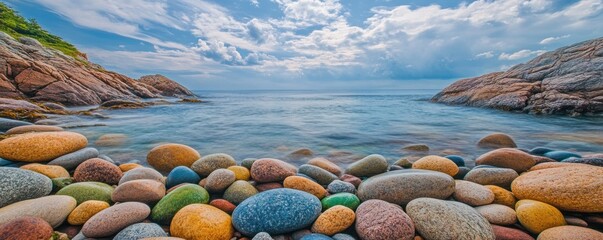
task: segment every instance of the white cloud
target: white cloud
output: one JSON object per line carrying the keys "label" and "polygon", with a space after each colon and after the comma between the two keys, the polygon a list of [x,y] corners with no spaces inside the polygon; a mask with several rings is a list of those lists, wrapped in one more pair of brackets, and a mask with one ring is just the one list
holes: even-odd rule
{"label": "white cloud", "polygon": [[523,5],[528,7],[532,12],[539,12],[543,11],[547,9],[552,5],[552,1],[548,0],[528,0],[523,3]]}
{"label": "white cloud", "polygon": [[218,41],[216,40],[204,41],[200,39],[198,41],[198,45],[192,49],[201,53],[205,56],[215,60],[219,62],[235,65],[243,65],[244,63],[243,59],[241,55],[237,50],[236,47],[230,46],[226,46],[224,42]]}
{"label": "white cloud", "polygon": [[250,0],[250,2],[253,6],[258,7],[259,7],[259,1],[257,0]]}
{"label": "white cloud", "polygon": [[569,36],[571,35],[565,35],[561,36],[555,37],[550,37],[543,39],[539,42],[539,44],[544,45],[549,44],[558,40],[559,40],[571,37]]}
{"label": "white cloud", "polygon": [[538,56],[548,51],[542,50],[529,50],[525,49],[513,53],[507,54],[509,53],[502,53],[499,55],[499,59],[502,60],[516,60],[525,58],[533,56]]}
{"label": "white cloud", "polygon": [[481,58],[488,59],[494,57],[494,52],[492,51],[486,51],[488,52],[483,52],[475,55],[476,58]]}
{"label": "white cloud", "polygon": [[277,21],[273,20],[274,23],[283,27],[292,28],[306,27],[318,25],[326,25],[333,20],[339,18],[342,7],[338,0],[275,0],[282,10],[286,19]]}

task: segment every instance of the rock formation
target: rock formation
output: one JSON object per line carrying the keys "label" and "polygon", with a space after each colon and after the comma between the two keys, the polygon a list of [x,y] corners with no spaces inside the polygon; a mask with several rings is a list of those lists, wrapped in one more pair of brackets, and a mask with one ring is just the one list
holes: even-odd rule
{"label": "rock formation", "polygon": [[192,92],[183,86],[174,81],[169,79],[162,75],[157,74],[153,75],[142,76],[139,80],[139,82],[149,85],[160,91],[160,94],[164,96],[178,97],[195,96]]}

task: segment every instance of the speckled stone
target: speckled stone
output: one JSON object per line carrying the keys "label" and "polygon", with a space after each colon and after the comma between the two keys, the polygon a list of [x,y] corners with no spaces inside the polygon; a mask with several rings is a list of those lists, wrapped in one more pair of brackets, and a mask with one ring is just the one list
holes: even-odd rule
{"label": "speckled stone", "polygon": [[441,200],[430,198],[419,198],[411,201],[406,207],[406,212],[413,221],[418,232],[426,239],[484,239],[495,240],[495,235],[489,222],[474,209],[466,204],[458,202]]}
{"label": "speckled stone", "polygon": [[251,176],[250,175],[249,169],[246,168],[242,166],[231,166],[227,168],[227,169],[234,172],[236,180],[243,180],[247,181],[249,180]]}
{"label": "speckled stone", "polygon": [[332,194],[340,193],[345,192],[354,194],[356,191],[356,189],[354,185],[348,182],[345,182],[340,180],[336,180],[332,182],[327,186],[327,191]]}
{"label": "speckled stone", "polygon": [[325,158],[319,157],[318,158],[314,158],[308,161],[307,164],[316,166],[328,171],[333,174],[337,176],[341,175],[343,171],[338,165],[332,162]]}
{"label": "speckled stone", "polygon": [[127,227],[135,223],[141,222],[148,217],[150,213],[150,209],[146,204],[135,202],[127,202],[114,205],[101,211],[93,216],[86,222],[82,228],[82,232],[86,237],[95,238],[107,237],[115,234]]}
{"label": "speckled stone", "polygon": [[171,235],[191,240],[204,240],[208,239],[223,240],[229,240],[233,237],[234,231],[231,222],[232,221],[230,216],[224,212],[212,206],[204,204],[191,204],[181,209],[174,217],[170,225],[170,231]]}
{"label": "speckled stone", "polygon": [[574,163],[562,162],[558,162],[554,161],[556,162],[547,162],[538,164],[528,170],[530,172],[546,169],[553,168],[572,167],[590,167],[589,165],[581,163]]}
{"label": "speckled stone", "polygon": [[66,177],[62,178],[55,178],[51,179],[53,186],[53,191],[58,191],[67,186],[73,183],[73,179],[69,177]]}
{"label": "speckled stone", "polygon": [[25,240],[30,239],[34,240],[37,239],[46,240],[50,239],[53,233],[53,228],[44,220],[40,218],[27,216],[23,216],[6,223],[0,225],[0,239],[13,240],[18,240],[22,239]]}
{"label": "speckled stone", "polygon": [[223,195],[224,199],[225,199],[234,204],[237,205],[244,201],[246,199],[258,193],[258,192],[255,187],[250,184],[249,182],[241,180],[237,180],[227,188]]}
{"label": "speckled stone", "polygon": [[45,196],[51,193],[53,187],[51,179],[41,174],[32,171],[15,168],[5,167],[0,167],[0,194],[0,208],[19,201]]}
{"label": "speckled stone", "polygon": [[26,125],[24,126],[20,126],[12,128],[5,132],[5,134],[12,135],[16,134],[20,134],[32,132],[56,132],[63,131],[64,129],[60,127],[56,126],[42,125]]}
{"label": "speckled stone", "polygon": [[227,168],[231,166],[235,166],[236,162],[234,158],[228,154],[222,153],[218,153],[214,154],[210,154],[199,159],[192,164],[191,169],[198,173],[202,178],[210,175],[214,171],[218,169]]}
{"label": "speckled stone", "polygon": [[187,184],[188,185],[181,186],[170,192],[155,205],[152,210],[151,215],[151,219],[155,222],[164,225],[169,225],[172,219],[177,212],[182,208],[188,205],[197,203],[206,204],[209,202],[209,193],[203,188],[197,185]]}
{"label": "speckled stone", "polygon": [[253,240],[272,240],[274,239],[270,236],[271,235],[265,232],[260,232],[256,234],[252,239]]}
{"label": "speckled stone", "polygon": [[535,165],[535,161],[532,156],[524,152],[517,149],[511,148],[501,148],[486,153],[478,157],[475,161],[476,165],[490,165],[499,167],[504,168],[510,168],[514,170],[519,173],[525,172],[533,166]]}
{"label": "speckled stone", "polygon": [[222,192],[232,184],[236,179],[234,172],[231,171],[226,169],[217,169],[211,173],[206,179],[207,182],[204,186],[205,189],[210,192]]}
{"label": "speckled stone", "polygon": [[137,163],[124,163],[119,165],[120,170],[125,173],[135,168],[143,167],[143,166]]}
{"label": "speckled stone", "polygon": [[53,178],[61,178],[70,177],[69,172],[65,169],[63,167],[57,166],[48,165],[35,163],[30,163],[32,164],[27,164],[20,167],[22,169],[34,171],[44,175],[52,179]]}
{"label": "speckled stone", "polygon": [[167,233],[157,224],[153,223],[136,223],[125,228],[118,233],[112,240],[137,240],[150,237],[167,237]]}
{"label": "speckled stone", "polygon": [[74,173],[73,177],[76,182],[89,182],[89,181],[105,183],[111,185],[117,185],[122,177],[123,173],[119,167],[104,160],[98,158],[94,158],[85,161],[77,167]]}
{"label": "speckled stone", "polygon": [[493,202],[495,197],[494,193],[489,189],[479,184],[467,181],[461,180],[455,180],[455,190],[452,196],[458,201],[459,201],[472,206],[478,206],[485,205],[489,204]]}
{"label": "speckled stone", "polygon": [[553,159],[557,161],[560,161],[571,158],[581,158],[581,155],[580,155],[576,153],[565,151],[551,151],[544,153],[543,156]]}
{"label": "speckled stone", "polygon": [[166,190],[165,185],[162,183],[154,180],[144,179],[134,180],[126,182],[118,186],[113,192],[111,197],[113,202],[128,202],[132,201],[152,204],[160,200],[165,196]]}
{"label": "speckled stone", "polygon": [[333,240],[330,237],[323,234],[315,233],[311,233],[313,234],[309,234],[302,237],[301,240]]}
{"label": "speckled stone", "polygon": [[136,168],[129,171],[125,173],[121,179],[120,179],[118,184],[120,185],[128,181],[140,179],[149,179],[158,181],[162,182],[163,180],[163,175],[157,171],[151,168],[143,167],[139,168]]}
{"label": "speckled stone", "polygon": [[573,166],[571,167],[553,168],[533,171],[523,174],[514,181],[512,185],[512,193],[519,199],[531,199],[541,201],[552,205],[562,210],[580,212],[603,212],[603,173],[603,168],[590,166],[584,167],[579,167]]}
{"label": "speckled stone", "polygon": [[451,176],[440,172],[425,170],[409,169],[395,171],[382,174],[372,177],[362,182],[358,188],[358,197],[363,201],[371,199],[378,199],[400,205],[405,205],[412,200],[421,197],[429,197],[441,199],[448,198],[454,191],[455,182]]}
{"label": "speckled stone", "polygon": [[578,240],[576,239],[585,240],[598,240],[603,239],[603,233],[593,229],[583,227],[573,226],[558,226],[560,227],[555,227],[545,230],[538,235],[538,240]]}
{"label": "speckled stone", "polygon": [[264,159],[259,159],[254,162],[250,170],[252,179],[258,182],[278,182],[283,181],[286,177],[295,175],[297,171],[296,167],[290,164],[283,161],[277,159],[263,158]]}
{"label": "speckled stone", "polygon": [[424,152],[428,152],[430,150],[428,145],[424,144],[410,144],[402,147],[403,150],[412,151]]}
{"label": "speckled stone", "polygon": [[346,168],[345,173],[358,177],[369,177],[386,172],[389,166],[387,160],[382,156],[377,154],[373,154],[355,162],[351,164]]}
{"label": "speckled stone", "polygon": [[316,166],[307,164],[306,164],[299,166],[298,173],[304,174],[315,180],[321,185],[327,185],[333,181],[338,179],[338,177],[334,174],[326,170]]}
{"label": "speckled stone", "polygon": [[560,211],[553,206],[542,202],[531,200],[521,200],[516,203],[515,211],[516,210],[517,217],[522,226],[532,233],[537,234],[547,229],[558,226],[566,225],[565,219]]}
{"label": "speckled stone", "polygon": [[61,196],[51,195],[53,196],[48,196],[17,202],[7,206],[0,208],[0,225],[8,222],[23,216],[29,216],[41,218],[47,222],[53,227],[57,227],[63,223],[72,210],[76,207],[76,203],[75,199],[69,196]]}
{"label": "speckled stone", "polygon": [[312,232],[325,234],[330,236],[343,231],[350,227],[354,223],[355,219],[355,215],[354,211],[349,208],[342,206],[338,205],[328,209],[319,216],[312,226]]}
{"label": "speckled stone", "polygon": [[253,164],[257,159],[255,158],[246,158],[241,161],[241,166],[242,166],[250,170]]}
{"label": "speckled stone", "polygon": [[196,161],[201,158],[201,155],[194,149],[186,145],[169,143],[170,144],[164,144],[157,146],[150,150],[147,156],[147,162],[157,170],[164,172],[169,172],[174,168],[178,166],[185,166],[189,167]]}
{"label": "speckled stone", "polygon": [[89,159],[96,158],[100,155],[97,149],[88,147],[59,157],[54,159],[47,164],[50,165],[56,165],[61,166],[68,170],[72,170],[76,168],[83,162]]}
{"label": "speckled stone", "polygon": [[336,194],[330,195],[321,200],[321,204],[324,211],[330,208],[335,206],[340,205],[347,207],[353,210],[357,210],[356,209],[360,204],[360,200],[356,195],[349,193],[340,193]]}
{"label": "speckled stone", "polygon": [[488,148],[516,148],[517,146],[512,137],[506,134],[502,133],[492,133],[480,139],[477,144],[479,147]]}
{"label": "speckled stone", "polygon": [[276,182],[272,182],[270,183],[264,183],[258,184],[254,187],[260,192],[261,192],[274,189],[283,188],[283,185],[280,183]]}
{"label": "speckled stone", "polygon": [[578,163],[587,164],[600,167],[603,167],[603,158],[570,158],[562,161],[562,162],[573,163]]}
{"label": "speckled stone", "polygon": [[391,166],[390,167],[390,171],[392,166],[398,166],[402,168],[409,169],[407,168],[412,168],[412,163],[406,158],[402,158],[398,160]]}
{"label": "speckled stone", "polygon": [[114,189],[109,185],[103,183],[95,182],[83,182],[79,183],[74,183],[67,186],[58,191],[55,195],[65,195],[70,196],[76,199],[78,204],[82,203],[89,200],[96,200],[103,201],[108,203],[112,203],[111,198]]}
{"label": "speckled stone", "polygon": [[515,205],[516,201],[517,201],[512,192],[498,186],[492,185],[486,185],[485,187],[489,188],[494,194],[495,196],[494,201],[491,203],[495,204],[499,204],[507,206],[514,209]]}
{"label": "speckled stone", "polygon": [[505,188],[510,188],[512,181],[519,176],[515,170],[508,168],[479,168],[477,169],[473,169],[465,175],[464,180],[470,181],[476,183],[483,185],[494,185],[499,186]]}
{"label": "speckled stone", "polygon": [[242,202],[234,211],[232,217],[233,225],[238,231],[247,236],[253,236],[260,232],[266,232],[270,234],[281,234],[305,228],[311,225],[321,212],[321,202],[314,196],[302,191],[284,188],[266,191],[255,195]]}
{"label": "speckled stone", "polygon": [[452,161],[459,167],[465,167],[465,159],[463,157],[456,155],[448,155],[444,157]]}
{"label": "speckled stone", "polygon": [[320,199],[321,199],[326,196],[327,192],[322,186],[315,182],[306,178],[298,176],[289,176],[284,180],[283,185],[286,188],[288,188],[300,190],[311,194],[315,196]]}
{"label": "speckled stone", "polygon": [[16,120],[5,118],[0,118],[0,132],[5,132],[12,128],[20,126],[32,125],[33,124],[28,122]]}
{"label": "speckled stone", "polygon": [[350,183],[356,187],[357,188],[361,183],[363,181],[359,178],[355,176],[347,174],[343,174],[340,178],[340,180],[346,182]]}
{"label": "speckled stone", "polygon": [[511,225],[517,222],[517,218],[514,209],[504,205],[496,204],[490,204],[488,205],[480,206],[475,208],[478,212],[488,220],[491,224],[504,225]]}
{"label": "speckled stone", "polygon": [[38,133],[29,133],[17,135],[0,141],[0,158],[8,160],[26,162],[43,162],[52,160],[56,158],[83,148],[87,145],[88,142],[85,136],[78,133],[70,132],[42,132]]}
{"label": "speckled stone", "polygon": [[339,233],[334,235],[331,237],[335,240],[357,240],[352,236],[347,234]]}
{"label": "speckled stone", "polygon": [[492,227],[496,236],[496,240],[534,240],[534,238],[529,235],[529,234],[518,229],[501,226],[496,225],[492,225]]}
{"label": "speckled stone", "polygon": [[415,169],[420,169],[436,171],[444,173],[451,176],[455,176],[459,170],[457,165],[451,160],[443,157],[432,155],[428,156],[425,156],[414,162],[412,168]]}
{"label": "speckled stone", "polygon": [[68,223],[72,225],[83,225],[87,221],[93,216],[99,212],[111,206],[107,202],[94,200],[90,200],[82,203],[75,208],[69,215],[67,219]]}
{"label": "speckled stone", "polygon": [[213,199],[209,204],[229,214],[233,214],[232,213],[236,207],[234,204],[224,199]]}
{"label": "speckled stone", "polygon": [[401,207],[381,200],[368,200],[361,204],[356,211],[356,218],[355,229],[361,239],[379,239],[390,240],[403,239],[410,240],[414,238],[415,234],[415,227],[410,217],[405,213]]}

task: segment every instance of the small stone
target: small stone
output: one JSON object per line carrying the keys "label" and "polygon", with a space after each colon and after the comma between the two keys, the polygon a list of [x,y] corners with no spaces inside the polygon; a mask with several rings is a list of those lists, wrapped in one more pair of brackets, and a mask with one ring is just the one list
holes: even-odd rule
{"label": "small stone", "polygon": [[566,225],[565,219],[560,211],[553,206],[542,202],[531,200],[521,200],[516,203],[516,209],[517,217],[522,226],[532,233],[538,234],[547,229],[554,227]]}
{"label": "small stone", "polygon": [[316,166],[307,164],[306,164],[299,166],[298,173],[303,174],[304,174],[315,180],[321,185],[327,185],[333,181],[338,179],[338,177],[334,174],[326,170]]}
{"label": "small stone", "polygon": [[340,177],[343,171],[338,165],[332,162],[325,158],[320,157],[318,158],[314,158],[308,161],[307,164],[313,165],[321,168],[328,171],[333,174]]}
{"label": "small stone", "polygon": [[350,227],[354,222],[356,217],[354,211],[346,207],[342,206],[335,206],[330,208],[321,214],[318,218],[314,223],[312,227],[312,232],[325,234],[330,236],[343,231]]}
{"label": "small stone", "polygon": [[412,168],[412,163],[406,158],[402,158],[398,160],[394,163],[395,166],[399,166],[406,169]]}
{"label": "small stone", "polygon": [[302,148],[293,151],[286,156],[293,159],[298,159],[308,157],[312,157],[310,156],[314,155],[313,151],[307,148]]}
{"label": "small stone", "polygon": [[382,173],[386,172],[388,169],[388,163],[386,159],[382,156],[377,154],[373,154],[368,156],[349,165],[345,172],[346,173],[358,177],[370,177]]}
{"label": "small stone", "polygon": [[246,199],[258,193],[258,192],[255,187],[252,186],[249,182],[241,180],[237,180],[227,188],[223,195],[224,199],[225,199],[234,204],[237,205],[244,201]]}
{"label": "small stone", "polygon": [[454,176],[452,177],[455,179],[460,179],[460,180],[464,179],[464,178],[471,170],[470,168],[464,167],[459,167],[459,172]]}
{"label": "small stone", "polygon": [[357,240],[352,236],[347,234],[339,233],[334,235],[331,237],[335,240]]}
{"label": "small stone", "polygon": [[227,169],[235,173],[235,179],[237,180],[241,180],[248,181],[250,178],[250,174],[249,169],[246,168],[242,166],[231,166],[227,168]]}
{"label": "small stone", "polygon": [[186,183],[190,183],[197,184],[201,179],[198,174],[191,169],[185,166],[179,166],[172,169],[172,170],[168,175],[166,181],[166,186],[167,188],[171,188],[179,184]]}
{"label": "small stone", "polygon": [[430,150],[428,146],[424,144],[409,144],[411,145],[407,145],[402,148],[404,150],[411,151],[428,152]]}
{"label": "small stone", "polygon": [[224,199],[213,199],[209,204],[229,214],[233,214],[232,213],[236,207],[234,204]]}
{"label": "small stone", "polygon": [[167,237],[166,232],[158,224],[152,223],[136,223],[125,228],[118,233],[113,239],[116,240],[136,240],[148,238],[153,237]]}
{"label": "small stone", "polygon": [[202,178],[210,175],[214,171],[218,169],[225,169],[231,166],[235,166],[236,162],[233,157],[227,154],[221,153],[211,154],[203,157],[199,159],[192,164],[191,169],[198,173]]}
{"label": "small stone", "polygon": [[356,211],[356,220],[355,229],[361,239],[401,239],[412,240],[415,235],[415,227],[411,219],[399,206],[380,200],[368,200],[361,204]]}
{"label": "small stone", "polygon": [[207,204],[209,201],[209,193],[203,188],[197,185],[187,184],[188,185],[181,186],[170,192],[157,203],[153,208],[151,214],[151,221],[164,225],[169,225],[172,219],[177,212],[184,207],[190,204],[200,203],[201,204]]}
{"label": "small stone", "polygon": [[577,239],[586,240],[598,240],[603,239],[603,233],[589,228],[574,226],[559,226],[557,227],[550,228],[546,230],[539,234],[538,240],[573,240]]}
{"label": "small stone", "polygon": [[212,192],[222,192],[236,180],[234,172],[231,171],[226,169],[218,169],[214,171],[206,178],[208,180],[207,181],[204,187],[207,191]]}
{"label": "small stone", "polygon": [[356,190],[355,186],[353,184],[339,180],[335,180],[328,185],[327,190],[329,193],[333,194],[345,192],[355,194]]}
{"label": "small stone", "polygon": [[482,155],[476,159],[476,165],[490,165],[503,168],[510,168],[514,170],[519,173],[525,172],[530,168],[535,165],[536,162],[532,156],[522,151],[516,149],[510,148],[501,148],[486,153]]}
{"label": "small stone", "polygon": [[0,132],[5,132],[12,128],[20,126],[24,126],[31,125],[33,124],[28,122],[16,120],[5,118],[0,118]]}
{"label": "small stone", "polygon": [[515,170],[508,168],[477,168],[470,171],[465,175],[464,180],[465,180],[483,185],[494,185],[499,186],[505,188],[510,188],[512,182],[519,176]]}
{"label": "small stone", "polygon": [[56,132],[63,131],[64,129],[60,127],[56,126],[40,125],[24,125],[26,126],[21,126],[12,128],[5,132],[5,134],[10,135],[20,134],[32,132]]}
{"label": "small stone", "polygon": [[137,163],[124,163],[119,165],[120,170],[124,173],[129,171],[135,168],[143,167],[143,166]]}
{"label": "small stone", "polygon": [[454,162],[457,166],[461,167],[465,167],[465,159],[460,156],[456,155],[448,155],[444,157]]}
{"label": "small stone", "polygon": [[529,153],[533,155],[543,156],[545,153],[555,151],[554,149],[543,147],[536,147],[530,150],[529,149]]}
{"label": "small stone", "polygon": [[97,238],[107,237],[115,234],[119,232],[123,229],[135,223],[141,222],[148,217],[150,213],[150,209],[146,204],[135,202],[126,202],[118,204],[112,206],[99,212],[90,218],[82,227],[82,232],[86,237]]}
{"label": "small stone", "polygon": [[174,217],[170,225],[170,233],[174,236],[184,238],[190,240],[203,240],[207,239],[228,240],[232,238],[234,233],[234,230],[231,223],[231,217],[224,212],[212,206],[204,204],[191,204],[181,209]]}
{"label": "small stone", "polygon": [[78,133],[62,131],[64,132],[51,132],[29,133],[17,135],[11,137],[0,141],[0,158],[8,160],[26,162],[42,162],[49,161],[64,155],[84,148],[88,142],[85,136]]}
{"label": "small stone", "polygon": [[0,167],[0,208],[16,202],[40,197],[48,195],[52,190],[53,187],[51,179],[41,174],[32,171],[16,168]]}
{"label": "small stone", "polygon": [[46,221],[54,228],[62,224],[70,213],[76,206],[76,200],[69,196],[59,196],[53,195],[51,196],[47,196],[34,199],[25,200],[11,204],[0,209],[0,225],[6,223],[23,216],[39,217]]}
{"label": "small stone", "polygon": [[250,170],[253,164],[257,159],[253,158],[247,158],[243,160],[242,159],[241,166],[242,166]]}
{"label": "small stone", "polygon": [[498,186],[492,185],[487,185],[485,186],[493,192],[495,197],[494,198],[493,204],[499,204],[507,206],[514,209],[515,205],[516,201],[517,201],[512,192]]}
{"label": "small stone", "polygon": [[321,185],[306,178],[298,176],[289,176],[284,180],[283,187],[288,188],[300,190],[311,194],[315,196],[320,199],[321,199],[326,196],[327,192]]}
{"label": "small stone", "polygon": [[194,149],[188,146],[180,144],[173,144],[163,144],[153,148],[149,152],[147,156],[147,162],[152,166],[159,171],[165,172],[169,172],[174,168],[178,166],[185,166],[190,167],[193,163],[201,158],[201,155]]}
{"label": "small stone", "polygon": [[272,240],[274,239],[270,236],[271,235],[265,232],[259,232],[261,233],[257,233],[252,239],[253,240]]}
{"label": "small stone", "polygon": [[581,155],[580,155],[576,153],[564,151],[551,151],[543,154],[543,156],[553,159],[557,161],[560,161],[571,158],[581,158]]}
{"label": "small stone", "polygon": [[98,150],[94,148],[83,148],[83,149],[61,156],[49,162],[48,165],[56,165],[61,166],[68,170],[72,170],[76,168],[83,162],[89,159],[96,158],[99,156]]}
{"label": "small stone", "polygon": [[584,220],[580,218],[576,217],[568,216],[564,216],[564,218],[567,224],[570,225],[585,227],[588,227],[588,223]]}
{"label": "small stone", "polygon": [[455,180],[455,191],[452,196],[458,201],[465,203],[472,206],[479,206],[489,204],[493,202],[495,196],[493,192],[489,189],[479,184],[467,181],[461,180]]}
{"label": "small stone", "polygon": [[516,148],[517,146],[512,137],[506,134],[502,133],[494,133],[489,135],[488,135],[479,140],[477,144],[479,147],[488,148]]}
{"label": "small stone", "polygon": [[330,237],[323,234],[313,233],[306,235],[301,238],[301,240],[333,240]]}
{"label": "small stone", "polygon": [[0,225],[0,239],[4,239],[8,240],[15,239],[13,240],[24,239],[37,239],[46,240],[50,239],[53,233],[53,228],[44,220],[40,218],[27,216],[23,216],[15,219],[11,221]]}
{"label": "small stone", "polygon": [[47,165],[35,163],[31,163],[31,164],[24,165],[19,168],[23,169],[33,171],[44,175],[52,179],[53,178],[61,178],[70,177],[69,172],[68,173],[66,169],[62,168],[64,167]]}
{"label": "small stone", "polygon": [[295,175],[297,171],[296,167],[290,164],[280,160],[267,158],[263,158],[255,161],[252,166],[250,171],[253,179],[258,182],[278,182],[283,181],[286,177]]}
{"label": "small stone", "polygon": [[83,182],[79,183],[74,183],[67,186],[58,191],[55,195],[65,195],[73,197],[77,202],[79,204],[89,200],[97,200],[106,202],[111,204],[111,196],[113,191],[113,187],[103,183],[95,182]]}
{"label": "small stone", "polygon": [[163,175],[157,171],[151,168],[143,167],[139,167],[141,168],[135,168],[125,173],[121,179],[119,181],[119,185],[120,185],[128,181],[136,180],[141,179],[149,179],[158,181],[163,182]]}
{"label": "small stone", "polygon": [[347,207],[353,210],[357,210],[356,209],[360,204],[360,200],[356,195],[349,193],[337,193],[339,194],[334,194],[326,197],[321,200],[322,209],[325,210],[335,206],[340,205]]}
{"label": "small stone", "polygon": [[89,200],[82,203],[75,208],[69,215],[67,219],[68,223],[72,225],[82,225],[86,222],[93,216],[99,212],[111,206],[105,201]]}
{"label": "small stone", "polygon": [[128,202],[132,201],[137,202],[147,203],[151,204],[157,202],[162,199],[165,195],[166,189],[164,184],[160,182],[154,180],[144,179],[134,180],[126,182],[118,186],[113,192],[111,198],[113,202]]}
{"label": "small stone", "polygon": [[273,183],[265,183],[256,185],[255,188],[260,192],[261,192],[274,189],[283,188],[283,186],[281,183],[275,182],[271,182]]}
{"label": "small stone", "polygon": [[73,179],[69,177],[65,177],[61,178],[55,178],[51,179],[53,187],[53,191],[58,191],[67,186],[73,183]]}
{"label": "small stone", "polygon": [[444,173],[454,177],[458,173],[459,169],[457,165],[451,160],[446,158],[433,155],[431,155],[422,158],[413,163],[412,169],[420,169],[436,171]]}
{"label": "small stone", "polygon": [[496,240],[533,240],[535,239],[528,234],[520,230],[512,228],[495,225],[492,225],[492,227],[496,236]]}
{"label": "small stone", "polygon": [[355,176],[347,174],[343,174],[340,178],[341,181],[347,182],[353,184],[356,188],[361,184],[362,180],[359,178]]}
{"label": "small stone", "polygon": [[511,225],[516,223],[517,219],[515,211],[511,208],[507,206],[498,204],[491,204],[487,205],[481,206],[475,208],[478,212],[488,220],[491,224],[504,225]]}
{"label": "small stone", "polygon": [[90,181],[99,182],[105,183],[111,185],[117,185],[123,175],[123,173],[119,167],[104,160],[98,158],[94,158],[85,161],[77,167],[74,173],[73,177],[76,182],[86,182]]}
{"label": "small stone", "polygon": [[124,145],[127,139],[127,135],[123,134],[104,134],[97,139],[95,143],[96,146],[111,147],[119,146]]}

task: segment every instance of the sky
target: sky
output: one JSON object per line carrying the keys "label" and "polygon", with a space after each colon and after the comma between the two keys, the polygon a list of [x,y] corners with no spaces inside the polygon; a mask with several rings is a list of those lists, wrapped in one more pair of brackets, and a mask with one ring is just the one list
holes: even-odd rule
{"label": "sky", "polygon": [[46,29],[70,42],[87,54],[90,60],[112,70],[137,78],[143,75],[161,73],[194,90],[289,89],[326,89],[330,90],[361,89],[439,89],[458,79],[504,70],[516,64],[525,62],[543,53],[560,47],[603,36],[603,0],[488,0],[468,1],[446,0],[372,0],[232,0],[228,1],[188,0],[2,0],[26,18],[34,18]]}

